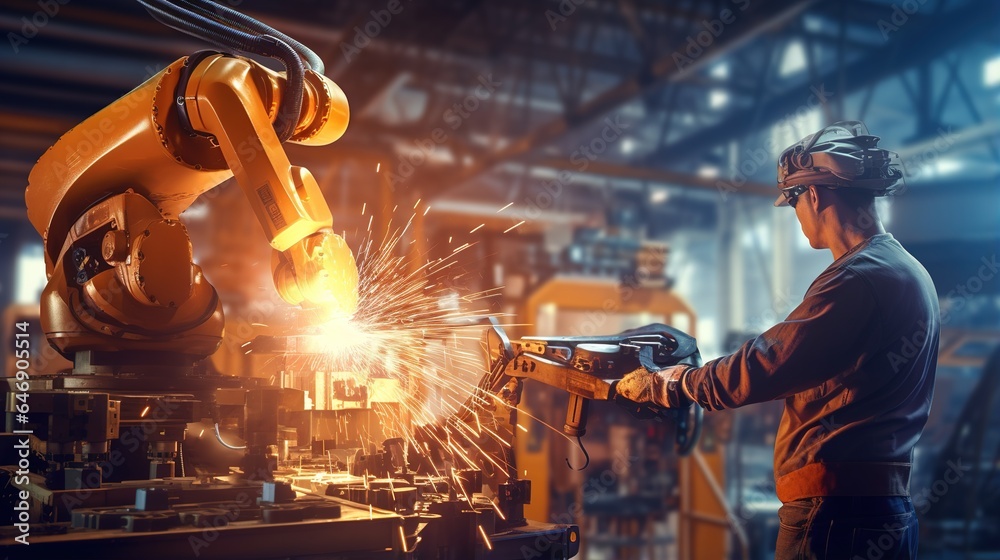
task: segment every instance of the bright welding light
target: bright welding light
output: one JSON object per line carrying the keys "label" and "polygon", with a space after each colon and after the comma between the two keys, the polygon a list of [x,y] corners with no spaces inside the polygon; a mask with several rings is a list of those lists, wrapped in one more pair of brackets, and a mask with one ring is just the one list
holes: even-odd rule
{"label": "bright welding light", "polygon": [[373,333],[368,332],[364,325],[350,319],[342,317],[337,317],[319,327],[322,341],[315,350],[337,357],[354,352],[368,350],[375,343]]}
{"label": "bright welding light", "polygon": [[[477,344],[481,335],[480,318],[490,314],[489,304],[476,305],[498,292],[492,291],[460,295],[439,278],[442,274],[456,279],[454,271],[476,243],[455,237],[455,246],[447,245],[448,254],[434,259],[425,254],[417,255],[414,262],[399,249],[412,238],[407,232],[420,212],[427,213],[418,200],[409,221],[393,230],[391,225],[375,225],[370,214],[366,236],[358,245],[357,258],[358,283],[356,312],[349,317],[331,312],[315,314],[308,335],[298,336],[295,351],[311,362],[303,368],[319,372],[347,372],[360,384],[368,384],[401,405],[400,415],[388,414],[379,418],[386,428],[406,438],[411,447],[429,449],[427,441],[416,441],[410,425],[437,423],[441,418],[450,417],[463,407],[484,372],[484,365]],[[492,428],[496,428],[489,415],[481,418],[477,415],[472,426],[449,426],[446,435],[431,435],[459,467],[477,467],[475,456],[484,452],[477,446],[458,445],[452,442],[451,431],[459,428],[469,432],[457,440],[488,435],[509,446]],[[427,392],[407,390],[407,386],[433,388],[434,398],[428,398]],[[409,382],[397,385],[375,381],[384,378]],[[491,461],[502,471],[509,466]],[[525,223],[521,222],[509,228],[508,232]]]}

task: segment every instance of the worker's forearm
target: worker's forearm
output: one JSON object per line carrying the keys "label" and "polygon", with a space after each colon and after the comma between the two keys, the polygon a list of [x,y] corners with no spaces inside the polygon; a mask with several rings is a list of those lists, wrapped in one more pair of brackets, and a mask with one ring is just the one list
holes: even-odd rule
{"label": "worker's forearm", "polygon": [[755,340],[747,342],[740,350],[731,355],[710,361],[701,367],[688,369],[684,374],[681,385],[683,391],[690,400],[710,410],[718,410],[735,408],[749,404],[771,400],[778,398],[785,392],[780,378],[771,374],[779,365],[775,359],[777,353],[773,344],[769,344],[764,336]]}

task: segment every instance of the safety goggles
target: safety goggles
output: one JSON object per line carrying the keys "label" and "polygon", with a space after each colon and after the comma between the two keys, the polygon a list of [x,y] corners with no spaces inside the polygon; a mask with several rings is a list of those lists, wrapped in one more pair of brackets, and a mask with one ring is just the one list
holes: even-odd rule
{"label": "safety goggles", "polygon": [[796,206],[798,197],[808,190],[808,185],[797,185],[781,189],[781,194],[784,198],[784,201],[790,206],[794,208]]}

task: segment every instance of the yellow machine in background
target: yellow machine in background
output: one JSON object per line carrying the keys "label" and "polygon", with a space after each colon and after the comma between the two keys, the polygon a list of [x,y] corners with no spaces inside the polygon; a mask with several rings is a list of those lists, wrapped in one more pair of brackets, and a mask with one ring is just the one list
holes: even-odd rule
{"label": "yellow machine in background", "polygon": [[[67,133],[40,158],[30,175],[26,196],[28,218],[43,238],[48,282],[42,297],[42,325],[48,339],[67,355],[83,351],[167,351],[197,359],[214,353],[221,339],[223,323],[221,302],[192,259],[191,243],[178,217],[200,195],[235,175],[275,252],[271,271],[277,291],[287,302],[351,315],[356,308],[358,275],[354,257],[344,240],[332,231],[332,215],[313,176],[307,169],[291,165],[274,129],[287,78],[248,59],[215,53],[201,53],[175,62],[126,95]],[[342,136],[350,118],[346,97],[335,83],[311,70],[306,72],[301,109],[288,142],[323,146]]]}
{"label": "yellow machine in background", "polygon": [[[614,332],[658,321],[677,327],[693,336],[697,317],[689,304],[669,289],[660,274],[650,274],[651,281],[625,287],[618,279],[581,276],[556,276],[536,288],[522,304],[520,315],[529,326],[519,331],[521,336],[549,335],[560,331],[585,336]],[[676,549],[679,558],[723,558],[727,554],[730,526],[724,500],[717,490],[724,487],[723,446],[715,445],[712,449],[696,448],[690,456],[677,458],[679,494]],[[520,407],[527,412],[521,422],[528,432],[517,439],[517,464],[536,485],[531,503],[525,506],[525,514],[531,518],[562,520],[567,512],[553,508],[548,489],[575,492],[586,549],[589,541],[596,541],[597,526],[588,527],[583,501],[592,480],[586,480],[583,474],[568,470],[562,458],[573,453],[575,445],[539,425],[539,420],[557,426],[561,423],[560,414],[533,408],[525,401]],[[640,558],[644,549],[657,558],[653,525],[647,519],[642,530],[625,519],[599,531],[613,531],[631,545],[612,546],[616,558]],[[594,461],[606,460],[615,465],[615,451],[592,436],[589,446]],[[638,258],[638,266],[662,270],[666,259],[665,247],[659,256],[651,256],[647,247]],[[598,480],[596,493],[612,491]],[[615,471],[616,483],[624,482],[625,474]],[[625,439],[619,430],[617,440]]]}

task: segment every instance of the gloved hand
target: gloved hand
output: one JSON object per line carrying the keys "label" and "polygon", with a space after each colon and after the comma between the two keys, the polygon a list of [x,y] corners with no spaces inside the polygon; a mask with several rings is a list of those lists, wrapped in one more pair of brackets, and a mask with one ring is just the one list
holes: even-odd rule
{"label": "gloved hand", "polygon": [[680,383],[683,373],[692,367],[687,365],[678,365],[669,367],[656,371],[651,371],[644,366],[624,376],[615,386],[615,391],[621,396],[636,403],[651,403],[666,408],[682,408],[691,402],[681,387]]}

